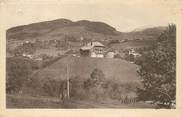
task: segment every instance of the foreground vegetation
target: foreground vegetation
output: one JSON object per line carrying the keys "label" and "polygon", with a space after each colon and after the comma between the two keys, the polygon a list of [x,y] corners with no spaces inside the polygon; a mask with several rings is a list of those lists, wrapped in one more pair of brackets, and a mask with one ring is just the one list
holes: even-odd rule
{"label": "foreground vegetation", "polygon": [[76,101],[71,99],[68,101],[63,102],[65,103],[59,102],[61,101],[57,98],[49,97],[34,97],[30,96],[10,95],[8,94],[6,98],[7,102],[6,107],[9,108],[65,108],[71,108],[75,109],[76,108],[80,109],[81,108],[85,109],[90,108],[123,108],[127,109],[134,108],[132,109],[139,108],[159,108],[158,106],[149,104],[143,102],[139,102],[127,104],[121,104],[120,102],[116,101],[109,100],[106,102],[99,103],[94,101],[76,100]]}
{"label": "foreground vegetation", "polygon": [[175,104],[176,96],[176,29],[175,25],[171,24],[173,25],[169,25],[167,29],[160,35],[158,39],[158,43],[154,46],[155,47],[143,55],[142,59],[138,62],[141,67],[139,71],[138,72],[142,80],[143,86],[143,88],[139,88],[138,91],[138,96],[140,100],[150,100],[154,102],[155,103],[159,103],[163,106],[166,106],[167,108],[171,108],[172,104]]}

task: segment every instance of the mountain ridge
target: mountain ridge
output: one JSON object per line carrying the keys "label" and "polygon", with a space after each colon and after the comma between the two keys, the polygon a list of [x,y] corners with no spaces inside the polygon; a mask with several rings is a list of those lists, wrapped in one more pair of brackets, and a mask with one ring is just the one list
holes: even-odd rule
{"label": "mountain ridge", "polygon": [[36,38],[36,36],[40,36],[40,34],[50,32],[52,30],[58,29],[62,28],[67,27],[81,26],[85,28],[85,30],[90,31],[95,33],[99,33],[109,35],[114,35],[116,30],[111,26],[107,24],[102,22],[98,22],[86,20],[81,20],[74,22],[70,20],[66,19],[56,19],[58,20],[47,21],[25,25],[14,27],[7,29],[7,39],[14,38],[16,38],[17,34],[16,36],[17,33],[22,33],[28,36],[31,36],[26,34],[31,32]]}
{"label": "mountain ridge", "polygon": [[143,29],[139,31],[123,32],[118,31],[113,27],[109,25],[106,23],[98,21],[92,21],[86,20],[72,21],[68,19],[64,19],[62,18],[60,19],[53,20],[51,21],[47,21],[19,26],[14,27],[7,29],[6,36],[8,43],[8,44],[12,42],[13,44],[15,40],[15,42],[20,43],[23,41],[29,41],[33,42],[37,40],[43,41],[48,40],[63,40],[68,36],[75,39],[75,41],[81,41],[80,38],[82,37],[89,40],[94,40],[101,41],[105,43],[107,43],[111,40],[134,40],[138,39],[143,40],[156,40],[160,34],[164,31],[166,27],[152,27]]}

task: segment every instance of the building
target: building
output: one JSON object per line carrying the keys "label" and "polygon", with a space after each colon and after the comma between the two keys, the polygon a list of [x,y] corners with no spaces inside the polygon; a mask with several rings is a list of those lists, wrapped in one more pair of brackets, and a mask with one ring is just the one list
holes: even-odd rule
{"label": "building", "polygon": [[103,58],[104,56],[104,51],[105,47],[102,43],[98,42],[91,42],[87,43],[87,45],[82,47],[81,46],[80,53],[82,56],[87,56],[94,57]]}
{"label": "building", "polygon": [[137,53],[133,48],[129,50],[129,55],[133,55],[135,59],[136,58],[141,56],[141,54]]}
{"label": "building", "polygon": [[114,58],[115,54],[114,52],[109,52],[106,54],[106,58]]}
{"label": "building", "polygon": [[23,53],[22,55],[23,57],[27,57],[31,59],[34,57],[30,54],[27,54]]}

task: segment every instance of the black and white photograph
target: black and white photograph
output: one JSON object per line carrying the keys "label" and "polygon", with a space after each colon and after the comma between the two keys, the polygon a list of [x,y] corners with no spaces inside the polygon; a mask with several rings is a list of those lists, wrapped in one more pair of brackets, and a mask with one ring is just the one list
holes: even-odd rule
{"label": "black and white photograph", "polygon": [[6,14],[7,18],[6,39],[6,55],[5,84],[6,108],[11,109],[98,109],[167,109],[176,109],[176,37],[177,27],[175,19],[176,12],[175,11],[177,7],[171,7],[170,4],[165,4],[165,1],[160,4],[154,0],[148,0],[151,2],[133,2],[129,0],[128,2],[113,3],[85,2],[81,3],[77,2],[51,4],[39,2],[29,3],[9,3],[10,8],[6,8],[7,12],[12,14]]}

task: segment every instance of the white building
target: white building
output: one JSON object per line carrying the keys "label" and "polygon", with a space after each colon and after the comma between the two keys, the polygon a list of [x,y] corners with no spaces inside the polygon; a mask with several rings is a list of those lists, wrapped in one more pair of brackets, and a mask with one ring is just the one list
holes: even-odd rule
{"label": "white building", "polygon": [[129,50],[129,55],[133,55],[135,57],[133,58],[139,57],[142,55],[138,53],[137,53],[133,48]]}
{"label": "white building", "polygon": [[23,53],[22,56],[27,57],[31,59],[34,57],[32,55]]}
{"label": "white building", "polygon": [[103,58],[104,56],[104,50],[105,46],[101,43],[99,42],[91,42],[89,43],[85,46],[81,47],[80,51],[81,55],[84,55],[88,56],[93,57]]}
{"label": "white building", "polygon": [[106,54],[106,58],[114,58],[115,54],[114,52],[109,52]]}

